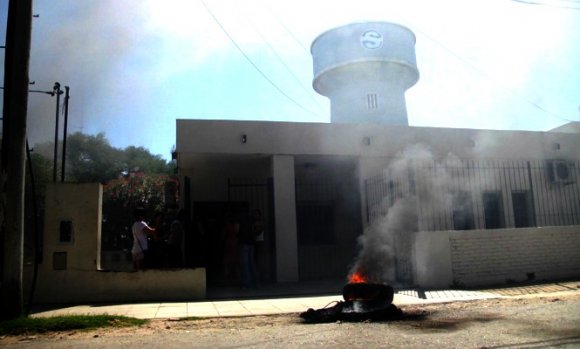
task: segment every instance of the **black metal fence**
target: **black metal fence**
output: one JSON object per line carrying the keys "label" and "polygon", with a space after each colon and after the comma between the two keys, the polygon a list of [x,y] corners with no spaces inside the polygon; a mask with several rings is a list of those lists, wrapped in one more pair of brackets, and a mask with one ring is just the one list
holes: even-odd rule
{"label": "black metal fence", "polygon": [[413,198],[416,202],[418,229],[423,231],[485,229],[536,226],[580,225],[580,160],[466,160],[462,159],[444,160],[415,160],[408,160],[404,171],[387,169],[381,174],[365,180],[365,188],[367,221],[371,223],[384,216],[397,201],[405,197]]}

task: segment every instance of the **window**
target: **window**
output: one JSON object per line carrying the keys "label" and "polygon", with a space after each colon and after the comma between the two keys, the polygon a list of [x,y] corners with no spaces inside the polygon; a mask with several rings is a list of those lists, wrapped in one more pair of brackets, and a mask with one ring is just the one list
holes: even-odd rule
{"label": "window", "polygon": [[453,206],[452,210],[453,218],[453,230],[469,230],[475,228],[474,219],[472,197],[470,192],[461,191],[456,193],[453,197]]}
{"label": "window", "polygon": [[66,221],[62,220],[64,221],[60,221],[59,232],[59,243],[72,243],[73,241],[73,230],[72,221]]}
{"label": "window", "polygon": [[484,210],[485,229],[495,229],[504,228],[505,224],[502,201],[502,197],[501,192],[486,192],[488,193],[483,193],[482,198]]}
{"label": "window", "polygon": [[512,197],[514,216],[514,223],[516,228],[534,226],[534,213],[531,206],[531,198],[528,191],[522,192],[513,192]]}

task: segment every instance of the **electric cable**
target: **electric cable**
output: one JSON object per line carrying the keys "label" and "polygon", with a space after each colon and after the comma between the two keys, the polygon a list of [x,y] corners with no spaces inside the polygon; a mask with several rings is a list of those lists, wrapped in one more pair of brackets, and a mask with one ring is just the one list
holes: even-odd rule
{"label": "electric cable", "polygon": [[316,104],[318,108],[323,109],[323,108],[313,96],[312,97],[311,91],[304,87],[301,80],[297,77],[275,48],[271,44],[258,28],[249,20],[247,16],[244,15],[247,21],[258,35],[259,35],[262,40],[268,47],[273,53],[277,59],[300,87],[312,101]]}
{"label": "electric cable", "polygon": [[574,7],[566,5],[561,5],[554,3],[550,3],[545,1],[523,0],[511,0],[511,1],[524,4],[531,5],[536,5],[556,8],[565,9],[576,10],[580,10],[580,3],[579,1],[571,0],[559,0],[560,3],[565,2],[572,4],[576,4],[576,7]]}
{"label": "electric cable", "polygon": [[[564,117],[558,114],[546,109],[537,103],[531,100],[522,94],[511,88],[507,86],[483,70],[462,57],[436,39],[420,29],[417,26],[411,25],[411,22],[404,18],[402,19],[408,23],[417,31],[442,48],[457,59],[470,68],[476,71],[484,77],[500,86],[506,90],[511,92],[514,96],[518,97],[533,107],[549,115],[564,121],[571,122],[576,122],[579,120],[573,120],[573,119]],[[517,0],[511,0],[514,1],[519,1]]]}
{"label": "electric cable", "polygon": [[294,34],[282,21],[276,13],[268,6],[263,2],[263,1],[259,0],[257,1],[272,14],[272,16],[281,26],[298,45],[299,46],[308,54],[306,55],[310,55],[310,51],[303,44]]}
{"label": "electric cable", "polygon": [[31,185],[31,190],[33,210],[34,220],[33,238],[34,254],[34,259],[33,274],[32,281],[27,304],[26,303],[25,314],[27,317],[30,313],[30,309],[32,304],[34,292],[35,291],[38,273],[38,266],[42,258],[42,253],[39,244],[39,238],[40,236],[38,224],[38,212],[36,190],[35,186],[36,184],[32,162],[30,153],[31,153],[28,141],[26,138],[26,147],[27,161],[29,170]]}
{"label": "electric cable", "polygon": [[214,14],[205,2],[204,0],[199,0],[205,8],[209,14],[235,47],[261,76],[280,93],[290,101],[301,109],[314,116],[321,117],[321,116],[314,112],[306,108],[299,103],[294,99],[287,94],[270,79],[245,52],[241,47],[229,33],[219,20]]}

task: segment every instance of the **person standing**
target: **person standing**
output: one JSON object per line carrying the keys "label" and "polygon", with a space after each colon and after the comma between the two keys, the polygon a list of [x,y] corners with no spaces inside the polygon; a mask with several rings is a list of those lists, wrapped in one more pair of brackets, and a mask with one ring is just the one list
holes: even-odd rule
{"label": "person standing", "polygon": [[149,234],[155,234],[155,229],[148,226],[145,220],[145,210],[141,208],[136,208],[134,211],[134,222],[132,226],[133,242],[132,250],[133,264],[135,270],[142,270],[148,267],[149,262],[147,256],[149,252],[148,239]]}
{"label": "person standing", "polygon": [[241,286],[244,288],[256,288],[256,280],[255,253],[255,233],[253,227],[252,220],[248,214],[244,214],[240,220],[240,224],[238,236],[240,264],[241,280]]}
{"label": "person standing", "polygon": [[223,260],[224,272],[224,278],[228,281],[237,281],[239,278],[239,267],[240,259],[239,255],[238,236],[240,225],[236,220],[232,212],[228,210],[225,215],[225,221],[223,229],[224,243],[224,256]]}
{"label": "person standing", "polygon": [[264,233],[265,235],[265,224],[263,220],[261,212],[259,209],[254,209],[252,216],[252,229],[254,230],[255,240],[255,254],[256,276],[258,282],[264,281],[264,279],[266,276],[266,251]]}
{"label": "person standing", "polygon": [[147,265],[148,268],[160,268],[164,266],[164,244],[163,237],[165,230],[165,214],[162,212],[155,212],[153,220],[150,224],[150,227],[155,230],[154,233],[149,232],[148,237],[148,251],[147,258],[148,256]]}
{"label": "person standing", "polygon": [[170,226],[169,232],[166,239],[166,247],[167,263],[169,267],[183,267],[184,263],[183,256],[184,242],[184,238],[185,232],[184,225],[187,219],[187,212],[183,209],[178,212],[177,217],[173,221]]}

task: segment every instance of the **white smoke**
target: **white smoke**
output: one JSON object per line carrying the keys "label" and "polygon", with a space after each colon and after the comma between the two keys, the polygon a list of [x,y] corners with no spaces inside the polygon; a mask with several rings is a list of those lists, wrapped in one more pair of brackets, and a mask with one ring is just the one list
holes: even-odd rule
{"label": "white smoke", "polygon": [[[387,197],[381,202],[381,206],[378,211],[382,213],[372,222],[358,239],[359,252],[351,269],[349,275],[356,273],[363,275],[368,282],[396,284],[404,283],[410,279],[399,274],[412,273],[410,267],[405,271],[404,261],[409,259],[412,249],[412,233],[420,229],[418,211],[420,205],[422,209],[429,208],[449,207],[453,196],[448,189],[450,176],[446,169],[445,163],[452,166],[461,166],[460,161],[451,153],[443,162],[437,162],[429,149],[422,145],[415,145],[405,149],[394,159],[385,171],[385,180],[409,181],[409,173],[413,171],[414,183],[408,186],[413,187],[405,195],[397,196],[394,201]],[[433,164],[431,168],[423,166],[412,166],[417,162],[429,162]]]}

